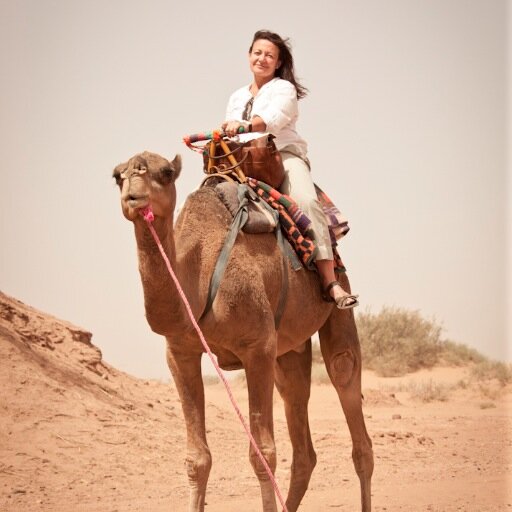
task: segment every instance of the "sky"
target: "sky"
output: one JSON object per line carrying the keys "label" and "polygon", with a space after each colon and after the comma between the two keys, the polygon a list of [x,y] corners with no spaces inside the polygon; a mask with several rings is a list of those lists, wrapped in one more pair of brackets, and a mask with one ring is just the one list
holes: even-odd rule
{"label": "sky", "polygon": [[510,120],[512,116],[510,89],[512,7],[506,0],[326,0],[320,4],[297,0],[213,5],[209,2],[70,0],[0,0],[0,141],[2,197],[0,204],[0,290],[33,306],[91,331],[107,362],[136,376],[167,379],[164,339],[151,332],[145,320],[132,226],[122,217],[117,189],[110,175],[114,166],[147,149],[169,158],[181,152],[184,164],[177,186],[180,204],[203,178],[201,158],[181,144],[184,135],[220,126],[229,94],[251,80],[246,55],[254,32],[265,27],[291,39],[297,74],[311,92],[300,104],[299,132],[308,142],[314,178],[349,219],[351,230],[339,248],[364,311],[378,312],[386,305],[415,310],[443,326],[443,337],[475,348],[493,359],[512,360],[511,242],[512,236]]}

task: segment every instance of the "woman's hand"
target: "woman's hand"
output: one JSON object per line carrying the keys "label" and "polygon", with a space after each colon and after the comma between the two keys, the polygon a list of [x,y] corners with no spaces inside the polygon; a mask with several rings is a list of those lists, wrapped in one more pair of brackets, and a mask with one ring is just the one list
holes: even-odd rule
{"label": "woman's hand", "polygon": [[247,133],[251,131],[251,124],[247,121],[238,121],[230,120],[224,122],[221,126],[222,129],[227,136],[232,137],[238,134],[243,133]]}

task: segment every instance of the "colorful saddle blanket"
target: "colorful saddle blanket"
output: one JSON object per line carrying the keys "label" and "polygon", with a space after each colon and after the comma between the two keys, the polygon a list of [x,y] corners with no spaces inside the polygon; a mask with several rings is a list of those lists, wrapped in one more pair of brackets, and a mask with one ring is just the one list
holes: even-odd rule
{"label": "colorful saddle blanket", "polygon": [[[316,246],[309,232],[311,222],[292,198],[282,193],[265,183],[252,178],[248,178],[248,184],[256,193],[262,199],[278,212],[281,228],[292,247],[305,267],[311,270],[316,270],[314,263],[316,251]],[[349,231],[348,223],[325,193],[315,185],[319,199],[327,219],[335,263],[335,271],[340,272],[346,271],[336,247],[336,242]]]}

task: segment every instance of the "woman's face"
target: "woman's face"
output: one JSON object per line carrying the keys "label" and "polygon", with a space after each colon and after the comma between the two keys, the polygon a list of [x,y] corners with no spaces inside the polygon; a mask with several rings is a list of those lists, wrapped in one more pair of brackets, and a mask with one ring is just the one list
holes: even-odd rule
{"label": "woman's face", "polygon": [[253,42],[252,49],[249,53],[249,60],[250,68],[256,78],[263,79],[267,81],[274,78],[276,70],[278,69],[281,64],[279,57],[279,48],[271,42],[265,39],[260,39]]}

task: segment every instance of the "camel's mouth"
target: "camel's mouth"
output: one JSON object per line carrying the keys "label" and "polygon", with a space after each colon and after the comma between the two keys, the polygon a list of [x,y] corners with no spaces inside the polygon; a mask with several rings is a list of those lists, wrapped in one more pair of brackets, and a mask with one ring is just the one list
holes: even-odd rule
{"label": "camel's mouth", "polygon": [[149,197],[147,196],[144,196],[140,197],[131,197],[127,199],[127,205],[132,209],[142,209],[148,206],[149,204]]}

